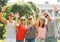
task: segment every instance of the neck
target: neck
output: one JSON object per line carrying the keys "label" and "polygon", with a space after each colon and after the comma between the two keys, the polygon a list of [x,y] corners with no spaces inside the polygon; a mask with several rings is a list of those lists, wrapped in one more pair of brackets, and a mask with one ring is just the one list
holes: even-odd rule
{"label": "neck", "polygon": [[26,24],[21,23],[21,25],[25,26],[24,25]]}
{"label": "neck", "polygon": [[30,21],[30,25],[33,25],[32,21],[31,23]]}
{"label": "neck", "polygon": [[13,20],[9,20],[9,22],[13,22]]}
{"label": "neck", "polygon": [[42,28],[42,23],[40,25]]}

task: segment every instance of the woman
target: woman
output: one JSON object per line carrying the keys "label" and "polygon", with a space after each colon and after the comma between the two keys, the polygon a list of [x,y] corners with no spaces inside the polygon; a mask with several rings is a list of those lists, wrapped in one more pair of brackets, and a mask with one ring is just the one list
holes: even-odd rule
{"label": "woman", "polygon": [[3,19],[2,12],[0,15],[0,19],[6,26],[6,42],[16,42],[16,34],[15,21],[13,20],[14,16],[14,13],[10,12],[8,16],[8,20],[7,21],[4,17]]}
{"label": "woman", "polygon": [[45,42],[46,36],[46,29],[45,20],[42,16],[39,20],[38,25],[38,34],[37,39],[38,37],[38,42]]}
{"label": "woman", "polygon": [[19,25],[16,25],[17,29],[16,38],[16,42],[24,42],[25,35],[27,31],[27,28],[26,21],[25,17],[21,17],[21,21],[20,21]]}
{"label": "woman", "polygon": [[27,29],[26,38],[25,36],[26,42],[35,42],[36,35],[37,31],[35,26],[35,22],[33,21],[33,17],[31,16],[29,16],[28,20],[29,18],[29,24]]}

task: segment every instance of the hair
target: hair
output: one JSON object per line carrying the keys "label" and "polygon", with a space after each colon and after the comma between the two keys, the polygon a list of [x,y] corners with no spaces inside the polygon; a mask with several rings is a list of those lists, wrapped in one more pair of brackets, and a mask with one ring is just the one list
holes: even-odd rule
{"label": "hair", "polygon": [[9,14],[7,15],[13,14],[14,16],[14,13],[13,12],[9,12]]}
{"label": "hair", "polygon": [[[34,22],[33,16],[29,16],[28,18],[32,18],[32,21],[34,24],[33,20]],[[30,25],[30,22],[29,23]]]}
{"label": "hair", "polygon": [[45,13],[50,16],[50,13],[48,11],[44,11],[44,16],[45,14]]}
{"label": "hair", "polygon": [[[42,28],[45,27],[45,19],[44,18],[40,18],[40,19],[44,19],[44,23],[42,24]],[[41,23],[39,19],[38,25],[40,28]]]}
{"label": "hair", "polygon": [[24,25],[27,25],[27,23],[26,19],[23,15],[20,20],[20,24],[22,24],[22,17],[24,17],[25,18],[25,22]]}

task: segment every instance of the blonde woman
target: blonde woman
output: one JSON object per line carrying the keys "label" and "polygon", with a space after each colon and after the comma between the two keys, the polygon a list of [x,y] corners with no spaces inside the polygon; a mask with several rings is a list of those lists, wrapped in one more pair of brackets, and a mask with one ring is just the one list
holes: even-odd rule
{"label": "blonde woman", "polygon": [[29,23],[27,30],[26,37],[25,36],[26,42],[35,42],[36,35],[37,31],[35,25],[34,18],[31,16],[28,17]]}
{"label": "blonde woman", "polygon": [[2,12],[0,15],[0,19],[6,26],[6,42],[16,42],[16,34],[15,21],[13,20],[14,18],[14,13],[10,12],[8,16],[8,20],[4,18],[3,18],[2,14],[3,16]]}
{"label": "blonde woman", "polygon": [[24,40],[27,30],[26,19],[24,16],[22,17],[21,18],[20,23],[16,24],[17,29],[16,38],[16,42],[24,42]]}

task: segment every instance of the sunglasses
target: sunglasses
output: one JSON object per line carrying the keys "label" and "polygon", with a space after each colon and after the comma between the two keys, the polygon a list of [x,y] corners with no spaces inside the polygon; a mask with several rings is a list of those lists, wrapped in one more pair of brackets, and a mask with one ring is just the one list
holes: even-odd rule
{"label": "sunglasses", "polygon": [[21,21],[25,21],[25,19],[21,19]]}
{"label": "sunglasses", "polygon": [[45,17],[49,16],[50,15],[46,15]]}
{"label": "sunglasses", "polygon": [[32,20],[32,18],[27,19],[30,20]]}
{"label": "sunglasses", "polygon": [[11,15],[10,15],[8,16],[15,17]]}

